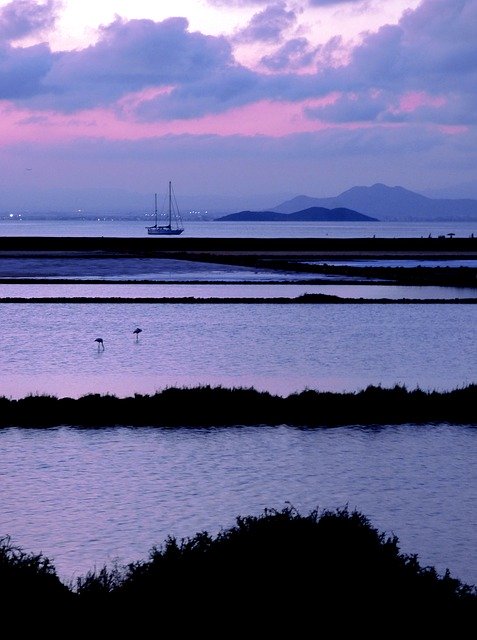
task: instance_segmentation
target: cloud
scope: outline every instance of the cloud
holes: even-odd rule
[[[338,70],[336,79],[340,78],[343,88],[359,91],[364,99],[371,88],[389,92],[391,100],[397,101],[401,94],[411,91],[423,91],[432,96],[443,96],[447,98],[441,105],[434,105],[432,109],[419,109],[416,113],[423,117],[432,113],[432,120],[437,122],[441,112],[446,123],[450,112],[454,111],[456,123],[475,122],[475,101],[477,82],[477,41],[473,28],[477,21],[477,2],[473,0],[425,0],[416,10],[406,12],[397,26],[383,26],[376,34],[368,34],[361,45],[353,51],[349,66]],[[471,106],[471,111],[464,112]]]
[[[294,25],[296,21],[296,14],[292,11],[287,11],[285,2],[280,2],[268,6],[262,11],[254,15],[247,27],[239,31],[236,35],[234,39],[242,42],[271,41],[276,41],[280,39],[284,31]]]
[[[351,122],[364,122],[377,121],[381,120],[388,110],[389,104],[389,97],[380,92],[371,92],[364,94],[341,94],[333,103],[313,108],[306,108],[305,110],[308,117],[319,119],[328,122],[340,123]]]
[[[0,100],[7,100],[18,101],[36,99],[42,92],[42,81],[52,66],[54,59],[47,45],[42,44],[25,48],[13,48],[9,45],[0,46]]]
[[[261,5],[268,5],[271,0],[207,0],[209,5],[223,7],[243,7]],[[370,0],[304,0],[304,4],[308,4],[312,6],[326,6],[344,4],[364,4]]]
[[[207,3],[213,6],[226,7],[234,6],[235,7],[240,7],[260,5],[268,5],[270,0],[207,0]]]
[[[477,22],[477,0],[424,0],[415,11],[407,11],[397,25],[384,25],[375,33],[365,34],[361,44],[352,50],[347,63],[333,68],[325,67],[315,75],[317,88],[333,88],[342,94],[334,103],[306,111],[309,116],[331,122],[425,122],[449,125],[475,124],[477,116],[477,41],[474,34],[474,26]],[[415,108],[402,108],[400,103],[403,96],[412,92],[426,94],[424,103],[416,103]]]
[[[7,40],[17,40],[29,35],[49,29],[53,28],[56,18],[56,12],[60,7],[61,3],[56,0],[47,0],[42,5],[34,0],[14,0],[0,9],[0,39]]]
[[[249,26],[249,37],[265,40],[273,36],[279,46],[261,60],[269,72],[262,73],[239,64],[233,54],[232,44],[228,39],[189,31],[186,18],[172,18],[158,23],[151,20],[117,20],[100,30],[98,41],[85,49],[52,53],[46,45],[17,49],[5,44],[0,51],[0,98],[16,100],[24,107],[67,113],[107,106],[144,121],[193,118],[220,113],[262,100],[297,102],[317,99],[336,93],[342,96],[332,104],[308,112],[310,118],[324,118],[330,122],[387,121],[469,124],[476,120],[477,42],[474,29],[477,22],[477,0],[424,0],[416,10],[406,12],[398,24],[382,26],[376,33],[363,34],[362,42],[343,56],[343,43],[338,37],[314,50],[304,38],[293,38],[279,44],[280,34],[294,23],[294,13],[286,10],[284,3],[275,3],[256,15]],[[414,109],[400,109],[401,97],[418,91],[430,97],[426,104],[416,104]],[[135,105],[124,100],[131,95],[137,96]],[[308,72],[314,60],[315,70]]]
[[[306,38],[300,37],[289,40],[271,54],[262,57],[260,62],[267,68],[274,71],[301,69],[310,65],[315,58],[316,50],[312,48],[309,42]]]
[[[150,99],[143,100],[135,109],[135,116],[144,121],[201,117],[206,114],[218,114],[233,108],[248,104],[266,96],[267,92],[264,84],[256,74],[243,67],[232,65],[224,69],[219,68],[212,70],[207,78],[202,78],[197,82],[188,82],[178,86],[170,92],[159,95]]]
[[[330,6],[334,5],[353,4],[364,4],[369,0],[308,0],[311,6]]]
[[[138,20],[124,21],[119,19],[102,29],[99,41],[86,49],[59,53],[50,71],[43,79],[44,93],[38,99],[36,106],[40,108],[52,108],[65,112],[69,112],[113,104],[126,95],[149,88],[164,89],[171,87],[186,87],[203,83],[206,91],[210,76],[216,75],[218,69],[222,73],[235,65],[229,43],[223,38],[213,37],[187,31],[188,24],[185,18],[172,18],[159,23],[148,20]]]

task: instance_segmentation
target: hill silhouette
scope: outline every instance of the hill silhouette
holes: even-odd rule
[[[323,207],[313,206],[308,208],[290,213],[286,212],[268,211],[243,211],[226,215],[215,219],[221,221],[240,221],[255,222],[259,221],[272,222],[300,222],[305,221],[309,222],[324,221],[375,221],[377,219],[347,208],[341,207],[330,209]]]
[[[381,220],[477,220],[477,200],[467,199],[436,199],[427,197],[399,186],[390,187],[381,183],[377,183],[370,187],[362,186],[355,186],[335,197],[317,198],[301,195],[272,207],[274,212],[288,214],[308,208],[313,207],[337,208],[342,207],[349,208],[369,216],[375,216]]]

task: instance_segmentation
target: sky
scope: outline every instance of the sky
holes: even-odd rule
[[[176,0],[172,3],[161,0],[0,0],[0,209],[14,204],[35,208],[30,199],[42,189],[67,194],[69,190],[95,190],[114,205],[119,190],[141,193],[165,191],[168,180],[173,180],[176,193],[250,198],[251,207],[257,196],[283,197],[302,194],[317,197],[334,196],[353,186],[380,183],[457,197],[477,197],[477,37],[477,0]]]

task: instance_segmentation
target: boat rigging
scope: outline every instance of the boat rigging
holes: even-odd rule
[[[179,235],[184,231],[184,227],[175,196],[173,190],[171,181],[169,181],[168,210],[168,224],[158,225],[157,192],[155,195],[155,224],[146,228],[149,235]]]

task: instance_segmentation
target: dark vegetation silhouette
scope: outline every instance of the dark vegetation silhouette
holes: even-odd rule
[[[3,606],[13,603],[31,602],[42,603],[47,599],[56,605],[66,605],[73,601],[73,595],[70,589],[60,581],[50,560],[41,554],[28,553],[13,544],[8,536],[0,539],[0,600]]]
[[[333,427],[345,425],[368,425],[449,423],[471,425],[477,424],[477,384],[473,384],[450,391],[426,391],[418,388],[411,390],[399,385],[389,388],[370,386],[358,392],[326,392],[307,390],[284,397],[251,388],[233,388],[202,386],[187,388],[167,388],[153,395],[136,394],[130,397],[120,398],[114,395],[89,394],[78,398],[32,395],[19,399],[0,397],[0,427],[18,426],[23,427],[52,427],[62,425],[91,427],[114,426],[202,427],[248,425],[288,425],[300,427]]]
[[[259,516],[237,517],[235,525],[213,537],[204,530],[187,539],[167,538],[162,547],[153,547],[147,560],[135,562],[123,567],[104,568],[89,573],[67,588],[61,585],[47,559],[12,553],[9,544],[0,548],[0,565],[4,604],[18,596],[24,605],[37,597],[48,598],[52,612],[58,605],[73,606],[79,620],[102,619],[120,626],[128,622],[162,625],[174,623],[178,629],[187,621],[195,628],[235,624],[245,632],[257,624],[276,629],[289,626],[314,631],[328,620],[341,629],[347,620],[351,626],[385,620],[394,627],[401,619],[408,626],[423,620],[429,629],[433,621],[470,621],[477,612],[477,593],[475,588],[452,577],[449,571],[440,576],[434,568],[421,566],[416,555],[401,554],[397,537],[379,532],[362,513],[346,508],[311,512],[305,516],[290,506],[281,510],[267,509]],[[25,590],[19,593],[24,582]]]
[[[405,266],[380,266],[376,265],[370,266],[355,264],[326,264],[326,262],[316,263],[292,261],[284,259],[278,260],[268,260],[262,263],[258,260],[255,266],[282,271],[292,271],[298,273],[309,273],[357,278],[361,278],[369,284],[376,284],[376,280],[392,284],[415,286],[449,286],[477,288],[477,268],[468,266],[452,266],[452,260],[448,260],[447,266],[426,266],[424,259],[422,266],[409,267]]]

